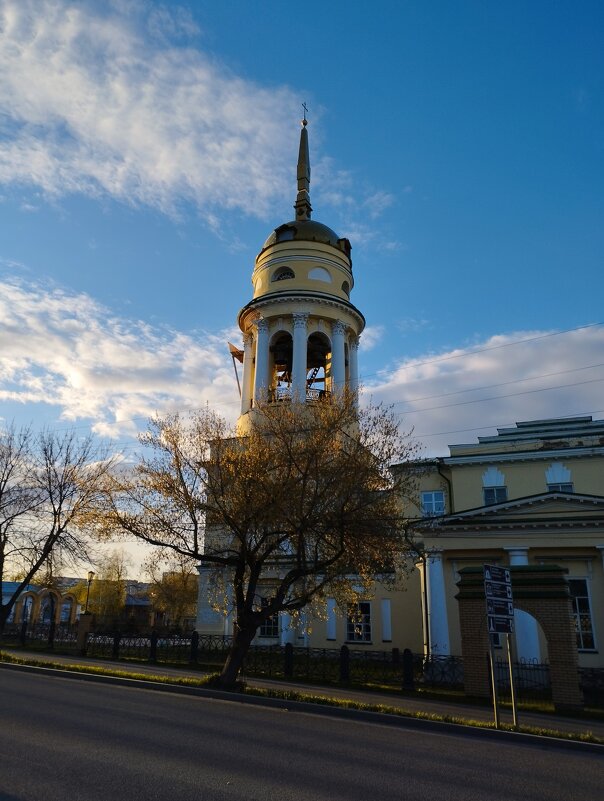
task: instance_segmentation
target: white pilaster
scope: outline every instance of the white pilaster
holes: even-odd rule
[[[199,573],[199,585],[197,611],[196,626],[196,630],[201,633],[215,634],[222,635],[224,632],[224,616],[213,609],[210,604],[210,577],[213,569],[205,565],[199,565],[197,569]]]
[[[342,321],[338,320],[332,323],[332,380],[333,382],[332,391],[337,392],[343,391],[345,387],[345,336],[346,326]]]
[[[327,610],[326,633],[326,640],[336,640],[336,601],[332,598],[327,598]]]
[[[516,644],[516,655],[518,660],[535,661],[541,662],[541,657],[539,644],[538,623],[532,616],[520,609],[516,609],[514,615],[514,628]],[[504,549],[508,552],[510,566],[528,565],[528,547],[508,547]]]
[[[307,323],[309,315],[306,313],[293,313],[293,348],[292,371],[292,388],[294,397],[304,403],[306,399],[307,355]]]
[[[349,383],[351,392],[356,392],[358,389],[358,351],[360,338],[352,336],[349,342]]]
[[[380,603],[381,613],[382,641],[385,642],[392,642],[392,631],[391,608],[391,603],[390,599],[381,599]]]
[[[428,553],[426,560],[426,578],[427,600],[428,607],[427,616],[429,635],[430,654],[436,656],[450,654],[450,648],[448,624],[442,551],[435,549]]]
[[[253,372],[253,360],[254,356],[253,349],[253,336],[249,333],[244,336],[244,348],[243,371],[242,386],[241,409],[241,414],[247,413],[251,407],[253,390],[252,382]]]
[[[291,617],[288,613],[282,612],[280,615],[280,645],[283,646],[288,643],[295,644],[295,629],[292,623]]]
[[[255,374],[254,391],[254,402],[267,398],[269,379],[269,337],[268,322],[264,319],[259,319],[254,323],[256,330]]]

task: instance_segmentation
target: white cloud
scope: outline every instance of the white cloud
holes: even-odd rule
[[[166,328],[155,328],[143,322],[117,318],[87,295],[15,280],[3,280],[0,286],[0,400],[32,404],[49,404],[59,408],[61,418],[68,422],[90,421],[96,434],[113,437],[135,434],[153,414],[170,410],[196,408],[207,402],[230,419],[234,419],[238,411],[237,389],[226,342],[228,338],[237,341],[237,332],[231,330],[218,334],[186,333]]]
[[[185,38],[198,32],[189,14],[178,6],[114,3],[109,6],[90,2],[74,3],[63,0],[0,0],[0,116],[3,120],[0,144],[0,182],[39,187],[48,197],[80,192],[93,196],[108,195],[125,202],[148,205],[170,214],[177,215],[182,201],[192,201],[209,220],[215,210],[236,209],[261,216],[292,189],[292,119],[297,119],[298,98],[286,87],[265,88],[237,76],[187,43]]]
[[[368,326],[364,329],[360,339],[360,349],[364,351],[368,351],[374,348],[382,338],[385,330],[384,325],[377,325],[375,326]]]
[[[497,426],[504,426],[523,420],[590,414],[604,416],[602,393],[604,385],[604,326],[593,326],[565,333],[525,332],[494,336],[472,347],[423,356],[401,363],[367,387],[367,391],[376,399],[395,404],[394,409],[400,414],[404,430],[412,429],[429,454],[447,455],[447,444],[475,441],[477,436],[492,433]]]

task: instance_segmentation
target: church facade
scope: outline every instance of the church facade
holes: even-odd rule
[[[351,647],[372,650],[405,649],[436,656],[458,655],[462,653],[457,594],[460,569],[482,565],[558,565],[567,569],[580,666],[604,667],[599,648],[604,645],[604,422],[584,417],[523,423],[472,444],[451,446],[449,456],[393,467],[414,472],[418,488],[417,505],[411,512],[417,548],[414,561],[400,567],[400,580],[393,586],[376,583],[371,594],[361,600],[351,617],[327,597],[324,618],[311,620],[302,615],[296,624],[284,613],[259,629],[255,644],[289,643],[322,648]],[[354,285],[350,242],[311,217],[308,130],[303,119],[297,170],[295,219],[275,228],[259,251],[252,274],[253,296],[237,316],[244,347],[230,351],[242,362],[241,407],[237,425],[238,434],[244,437],[254,423],[254,409],[257,402],[319,401],[325,394],[358,387],[358,345],[366,320],[350,299]],[[233,617],[213,611],[209,602],[210,570],[201,566],[196,629],[200,634],[232,635]],[[516,653],[522,660],[547,660],[547,642],[535,619],[518,610],[515,621]]]

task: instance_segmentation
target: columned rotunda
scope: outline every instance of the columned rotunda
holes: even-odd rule
[[[278,402],[293,397],[301,401],[317,400],[329,393],[356,388],[358,383],[357,355],[360,335],[365,325],[364,317],[350,302],[350,294],[354,284],[350,242],[326,226],[311,219],[310,186],[310,167],[307,122],[305,118],[302,123],[297,171],[298,194],[295,204],[295,220],[279,226],[269,236],[256,259],[252,277],[253,298],[239,313],[238,322],[244,337],[241,413],[238,423],[239,434],[244,434],[253,422],[255,404],[261,400]]]

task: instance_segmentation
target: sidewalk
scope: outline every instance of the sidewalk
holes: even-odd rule
[[[491,707],[461,702],[450,702],[399,695],[395,693],[376,692],[327,686],[303,684],[294,681],[270,680],[246,676],[247,685],[251,687],[296,691],[310,696],[319,695],[352,700],[367,704],[382,704],[412,712],[419,712],[492,722],[494,713]],[[79,664],[118,669],[124,673],[200,678],[205,674],[201,671],[184,667],[173,667],[160,664],[156,665],[61,655],[45,652],[35,652],[3,647],[3,651],[17,657],[66,664]],[[542,713],[526,712],[519,709],[518,720],[520,724],[565,732],[580,733],[590,732],[604,740],[604,720],[583,719]],[[501,709],[500,715],[502,722],[512,723],[511,710]]]

